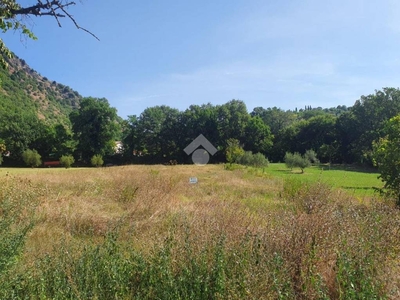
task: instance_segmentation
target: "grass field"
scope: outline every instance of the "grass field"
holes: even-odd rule
[[[231,171],[225,170],[223,165],[193,166],[129,166],[93,169],[0,169],[0,299],[274,299],[398,299],[400,295],[400,282],[398,275],[400,268],[400,213],[391,201],[382,199],[372,193],[372,187],[381,185],[375,174],[350,170],[308,168],[303,175],[285,169],[283,164],[272,164],[266,169],[241,168]],[[189,184],[189,177],[198,177],[198,184]]]
[[[269,167],[263,170],[266,174],[285,179],[289,178],[309,182],[321,182],[334,187],[346,190],[350,193],[357,196],[372,196],[375,194],[376,188],[383,188],[383,183],[379,178],[378,180],[379,173],[375,170],[351,166],[336,165],[330,166],[326,165],[314,166],[305,169],[305,171],[302,175],[301,170],[297,169],[290,170],[283,164],[275,163],[269,165]]]

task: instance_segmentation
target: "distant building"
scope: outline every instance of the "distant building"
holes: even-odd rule
[[[120,154],[123,153],[123,145],[122,141],[115,141],[115,145],[114,150],[116,154]]]
[[[143,156],[143,152],[141,151],[135,150],[134,149],[132,153],[134,157],[135,156]]]

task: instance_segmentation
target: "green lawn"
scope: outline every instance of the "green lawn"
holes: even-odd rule
[[[303,174],[300,169],[289,170],[283,163],[270,163],[268,168],[263,169],[264,174],[270,175],[274,177],[289,178],[295,178],[300,180],[317,182],[320,181],[329,185],[346,190],[355,195],[360,196],[372,196],[375,192],[374,188],[381,188],[383,185],[382,181],[378,179],[379,173],[375,170],[349,166],[334,165],[330,169],[328,165],[314,166],[305,169]]]

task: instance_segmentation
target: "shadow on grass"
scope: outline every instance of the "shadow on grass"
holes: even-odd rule
[[[345,186],[341,186],[341,188],[349,190],[369,190],[376,191],[376,188],[374,187],[359,187]]]
[[[330,167],[329,164],[322,164],[318,166],[319,168],[325,170],[323,171],[337,170],[341,171],[358,172],[374,174],[379,174],[379,172],[376,168],[364,166],[354,165],[350,165],[332,164]]]
[[[301,170],[289,170],[291,169],[285,170],[281,169],[279,170],[275,170],[275,172],[279,172],[290,175],[299,175],[307,173],[305,172],[307,171],[301,172]]]
[[[292,173],[293,172],[289,169],[280,169],[278,170],[273,170],[276,172],[280,172],[290,174],[288,173]]]

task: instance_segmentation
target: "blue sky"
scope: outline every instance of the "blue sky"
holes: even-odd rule
[[[309,0],[296,1],[220,0],[193,1],[183,0],[166,1],[156,0],[143,1],[123,0],[114,1],[96,0],[83,0],[69,10],[81,26],[93,31],[101,40],[96,40],[84,32],[76,30],[71,22],[62,19],[63,28],[59,28],[53,19],[44,17],[27,20],[28,24],[38,37],[38,41],[22,40],[19,35],[11,32],[1,35],[8,47],[37,71],[50,79],[70,86],[84,96],[105,97],[124,119],[128,115],[139,114],[147,107],[158,105],[167,105],[183,110],[191,104],[201,104],[210,102],[215,105],[234,99],[244,100],[249,111],[258,106],[288,109],[301,108],[306,105],[326,107],[341,105],[351,106],[362,95],[370,94],[383,87],[400,87],[400,0],[339,0],[331,1]],[[36,1],[23,0],[22,4],[31,4]]]

